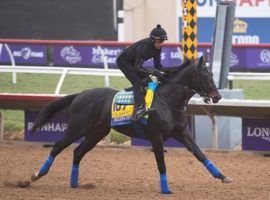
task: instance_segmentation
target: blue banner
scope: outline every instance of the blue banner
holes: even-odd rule
[[[39,45],[32,45],[14,44],[10,44],[8,45],[14,58],[16,64],[23,64],[36,65],[34,64],[42,65],[46,65],[47,63],[47,46]],[[9,55],[7,50],[3,44],[0,50],[0,63],[6,63],[10,64],[11,63],[11,59]]]
[[[56,142],[60,140],[65,136],[67,128],[68,128],[67,119],[66,115],[62,112],[61,112],[54,116],[52,120],[36,131],[35,131],[32,135],[30,131],[33,126],[35,119],[36,119],[39,112],[37,111],[25,111],[25,141],[49,142]],[[77,141],[75,142],[81,142],[82,138]]]
[[[265,44],[270,43],[270,39],[269,35],[270,27],[269,28],[270,22],[270,18],[236,18],[234,21],[234,26],[233,30],[232,43],[235,44]],[[208,43],[212,42],[214,35],[215,22],[215,18],[209,17],[198,17],[197,23],[198,27],[198,33],[197,35],[198,39],[198,43]],[[179,30],[182,30],[182,27],[181,18],[179,18]],[[179,41],[182,41],[182,32],[180,31]]]
[[[125,47],[120,45],[118,46],[78,46],[72,45],[68,46],[64,45],[56,45],[51,47],[53,51],[52,58],[52,62],[54,66],[75,67],[81,67],[104,68],[104,59],[102,55],[102,50],[106,57],[109,68],[117,68],[116,61],[117,57]],[[230,61],[231,71],[270,71],[270,48],[269,45],[265,47],[241,47],[239,46],[233,47]],[[40,45],[17,45],[9,45],[16,64],[31,65],[47,65],[48,60],[47,47]],[[182,63],[182,50],[180,47],[170,46],[164,46],[161,55],[161,63],[166,67],[171,67]],[[7,51],[4,45],[0,45],[0,64],[10,64],[10,59]],[[210,28],[210,24],[205,23],[206,26],[204,34],[199,34],[200,40],[205,40],[209,36],[207,32]],[[206,55],[207,48],[211,51],[211,47],[198,47],[198,56]],[[153,67],[153,60],[150,59],[144,63],[144,67]]]
[[[260,151],[270,151],[270,119],[248,118],[242,118],[242,146],[243,150]]]

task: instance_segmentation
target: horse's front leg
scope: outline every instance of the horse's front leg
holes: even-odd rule
[[[200,149],[192,138],[187,129],[180,134],[174,135],[174,138],[178,141],[184,144],[191,153],[193,153],[196,158],[201,162],[202,162],[207,169],[211,174],[213,177],[221,179],[222,182],[224,183],[228,183],[232,182],[231,178],[228,177],[223,175],[212,163],[212,162],[207,159],[207,158]]]
[[[169,188],[168,186],[167,179],[166,171],[166,167],[164,159],[163,143],[163,139],[161,135],[162,134],[154,134],[150,136],[150,140],[152,144],[152,145],[156,160],[158,169],[160,174],[160,181],[161,193],[166,194],[170,194],[172,193]]]

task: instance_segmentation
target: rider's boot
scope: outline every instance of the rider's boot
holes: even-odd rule
[[[152,108],[147,109],[144,104],[141,104],[137,106],[135,105],[133,114],[131,118],[132,121],[139,121],[141,117],[142,117],[147,114],[151,113],[155,110]]]

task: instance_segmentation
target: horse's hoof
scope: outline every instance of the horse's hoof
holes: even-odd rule
[[[162,194],[174,194],[169,190],[167,191],[162,191]]]
[[[38,173],[34,173],[31,177],[31,181],[36,181],[42,177],[38,175],[40,174],[37,172]]]
[[[78,188],[79,186],[79,184],[71,184],[69,185],[73,188]]]
[[[222,178],[222,183],[228,183],[232,182],[232,179],[229,177],[224,176],[224,178]]]

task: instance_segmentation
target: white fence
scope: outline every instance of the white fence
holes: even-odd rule
[[[80,68],[60,67],[54,67],[34,66],[1,66],[0,64],[0,72],[22,73],[31,73],[52,74],[61,74],[61,76],[59,80],[55,90],[55,94],[59,94],[65,78],[67,74],[76,75],[87,75],[104,76],[105,80],[104,84],[105,86],[109,86],[109,76],[124,76],[124,75],[120,70],[116,69],[108,69],[88,68]]]
[[[125,75],[118,69],[114,69],[86,68],[82,68],[60,67],[55,67],[33,66],[14,66],[0,65],[0,72],[21,73],[35,73],[56,74],[61,74],[61,76],[57,85],[55,92],[55,94],[59,94],[61,88],[66,75],[68,74],[75,75],[87,75],[104,76],[105,78],[105,86],[108,86],[109,76],[117,76],[122,77]],[[228,75],[228,79],[231,83],[234,80],[270,80],[270,73],[251,73],[243,72],[245,73],[234,72],[230,72]]]

